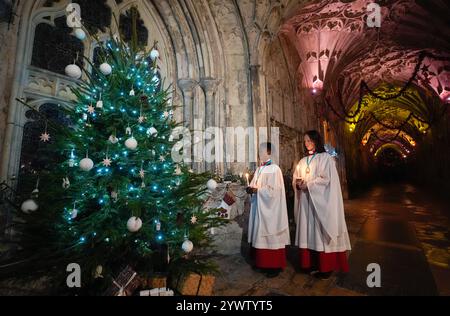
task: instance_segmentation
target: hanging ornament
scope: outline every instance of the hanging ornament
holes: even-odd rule
[[[98,265],[95,270],[94,275],[94,279],[103,278],[105,277],[102,275],[103,271],[103,267],[100,265]]]
[[[149,136],[153,136],[157,134],[159,132],[155,129],[157,128],[152,127],[147,130],[147,135]]]
[[[110,167],[112,162],[110,158],[107,156],[106,156],[105,160],[104,158],[102,164],[106,167]]]
[[[161,222],[158,220],[156,223],[156,231],[160,231],[161,229]]]
[[[140,178],[143,179],[145,178],[145,171],[143,167],[144,167],[144,161],[141,162],[141,167],[139,173]]]
[[[165,111],[163,114],[164,118],[166,119],[170,116],[169,112]]]
[[[132,88],[129,93],[130,96],[135,96],[135,93],[134,88]]]
[[[74,206],[70,214],[71,216],[72,221],[74,219],[78,216],[78,208],[77,210],[74,203]]]
[[[110,64],[109,66],[109,64],[105,62],[106,63],[102,63],[99,68],[100,68],[101,73],[106,76],[111,74],[112,72],[112,68]]]
[[[82,28],[75,28],[74,33],[75,37],[80,40],[82,41],[86,38],[86,34]]]
[[[40,136],[40,140],[43,142],[49,142],[50,138],[50,136],[47,130],[47,120],[45,124],[45,129],[44,134],[43,132]]]
[[[102,109],[103,107],[103,103],[101,93],[100,96],[100,100],[97,101],[96,106],[98,108]]]
[[[74,150],[72,149],[70,157],[68,164],[70,168],[74,167],[75,163],[75,159],[73,158],[75,158],[74,154]]]
[[[75,64],[71,64],[67,66],[66,65],[65,71],[66,75],[74,79],[78,79],[81,77],[82,73],[82,72],[79,66]]]
[[[192,224],[196,224],[197,222],[197,218],[194,214],[191,218],[191,220],[190,220]]]
[[[175,170],[175,174],[177,175],[181,175],[182,171],[180,167],[178,165]]]
[[[207,187],[209,191],[213,191],[217,188],[218,184],[217,183],[214,179],[210,179],[207,183]]]
[[[95,113],[95,109],[93,105],[92,107],[92,104],[90,104],[87,109],[87,112],[92,115],[93,114]]]
[[[114,191],[111,192],[111,198],[115,201],[113,202],[117,202],[118,198],[118,192]]]
[[[38,210],[39,207],[38,206],[37,202],[33,199],[29,199],[25,201],[24,201],[21,206],[21,209],[24,213],[29,214],[30,212],[34,212]]]
[[[127,229],[131,232],[133,233],[138,231],[141,229],[142,225],[142,220],[139,218],[134,216],[130,218],[127,223]]]
[[[125,141],[125,145],[128,149],[133,150],[135,150],[137,148],[138,144],[137,140],[132,136],[132,137],[128,139]]]
[[[187,237],[186,235],[185,238],[185,239],[182,245],[182,250],[186,253],[190,253],[193,249],[194,245],[193,244]]]
[[[85,113],[83,113],[83,120],[87,120],[88,119],[88,115]]]
[[[46,132],[44,132],[44,133],[40,135],[40,140],[43,142],[49,142],[50,138],[50,135]]]
[[[114,135],[111,135],[108,140],[109,140],[110,143],[115,144],[120,140]]]
[[[158,50],[156,49],[152,49],[152,51],[150,53],[150,58],[154,61],[159,58],[160,55]]]
[[[70,186],[70,181],[68,177],[64,177],[66,178],[63,178],[63,181],[62,186],[64,189],[68,189]]]
[[[170,135],[169,138],[169,142],[172,142],[174,139],[173,135]]]
[[[162,154],[159,158],[159,159],[161,162],[165,162],[166,160],[164,156]]]
[[[126,129],[126,135],[132,135],[132,131],[129,125]]]
[[[88,154],[86,154],[86,158],[85,158],[81,160],[79,166],[80,164],[80,169],[87,172],[88,171],[89,171],[93,168],[94,164],[92,160],[88,157]]]
[[[146,186],[144,181],[142,181],[141,183],[141,187],[143,190]]]
[[[138,119],[138,121],[140,124],[144,123],[144,122],[146,119],[146,117],[141,115],[140,115]]]

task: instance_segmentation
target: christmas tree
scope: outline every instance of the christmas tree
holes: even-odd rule
[[[109,282],[107,276],[114,276],[126,265],[131,264],[138,273],[195,271],[201,273],[214,269],[207,254],[212,241],[208,229],[224,224],[223,220],[214,215],[217,210],[205,210],[203,206],[208,194],[206,184],[211,177],[209,173],[195,174],[185,164],[172,160],[172,151],[176,143],[171,134],[181,124],[174,121],[169,88],[164,89],[159,77],[157,62],[159,55],[155,45],[149,52],[139,49],[134,41],[129,45],[117,37],[111,36],[110,40],[102,43],[99,59],[102,63],[100,67],[85,59],[92,68],[73,90],[77,101],[71,106],[63,109],[70,124],[62,125],[48,120],[40,141],[47,143],[54,160],[39,172],[39,188],[33,191],[33,197],[22,204],[17,229],[21,233],[20,240],[21,249],[13,260],[16,264],[8,265],[10,271],[24,271],[49,275],[65,286],[68,264],[77,263],[81,266],[83,286],[89,287],[95,280],[100,269],[105,275],[105,287]],[[67,74],[75,78],[81,77],[81,69],[74,63],[66,68]],[[209,188],[213,188],[216,183],[210,179]]]

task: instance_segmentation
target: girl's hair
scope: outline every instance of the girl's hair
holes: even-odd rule
[[[313,141],[314,142],[316,150],[317,153],[321,153],[326,152],[324,145],[324,141],[323,141],[322,137],[319,132],[315,130],[311,130],[306,132],[305,135],[308,135],[312,142]],[[304,148],[304,149],[306,153],[309,153],[305,145]]]

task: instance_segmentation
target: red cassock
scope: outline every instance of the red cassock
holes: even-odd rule
[[[258,249],[252,247],[252,257],[254,260],[256,268],[269,269],[274,269],[279,268],[283,269],[287,266],[286,257],[286,252],[285,248],[281,249],[271,250],[273,249]]]
[[[313,250],[307,249],[299,249],[299,259],[300,267],[304,269],[308,269],[313,268],[317,269],[321,272],[349,272],[349,266],[346,252],[330,252],[332,253],[318,252]]]

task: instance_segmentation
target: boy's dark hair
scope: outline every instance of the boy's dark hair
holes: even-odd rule
[[[318,131],[314,130],[310,130],[305,133],[305,135],[308,135],[310,139],[314,142],[316,150],[317,153],[321,153],[326,152],[324,145],[324,141],[323,141],[322,137]],[[307,154],[308,150],[307,149],[304,145],[304,149]]]
[[[268,142],[264,143],[261,143],[260,145],[260,149],[262,150],[266,150],[266,152],[270,155],[271,155],[273,150],[274,150],[272,143]]]

